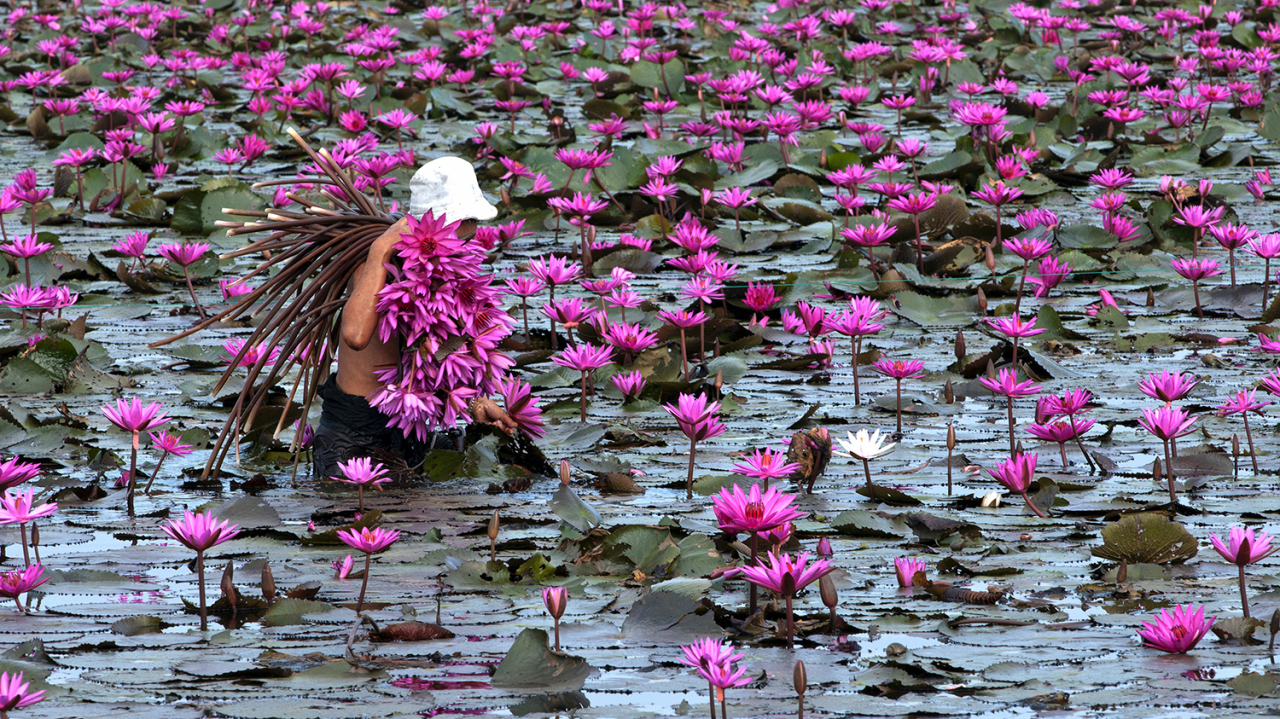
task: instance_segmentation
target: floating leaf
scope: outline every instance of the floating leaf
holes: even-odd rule
[[[638,600],[633,604],[622,627],[622,637],[650,645],[675,644],[685,643],[708,636],[717,636],[722,633],[714,620],[714,616],[699,602],[684,594],[662,591],[654,591]]]
[[[846,510],[837,515],[832,521],[832,528],[841,533],[852,536],[863,536],[895,539],[907,536],[908,530],[903,521],[898,518],[890,519],[872,512],[861,510]]]
[[[1093,556],[1117,562],[1160,564],[1184,562],[1197,554],[1198,548],[1196,540],[1181,524],[1171,521],[1166,515],[1152,512],[1129,515],[1102,528],[1103,546],[1090,549]]]
[[[332,606],[327,603],[300,599],[283,599],[278,601],[262,616],[261,621],[268,626],[282,626],[302,624],[304,615],[328,612],[333,610]]]
[[[599,526],[602,520],[599,512],[582,501],[570,487],[562,484],[557,487],[549,506],[560,518],[580,532],[585,532],[594,527]]]
[[[129,617],[116,621],[111,626],[113,632],[126,636],[132,636],[160,632],[169,625],[158,617],[146,615]]]
[[[582,658],[554,652],[549,645],[547,633],[543,630],[526,628],[517,637],[492,676],[491,684],[497,688],[524,690],[535,690],[539,693],[552,693],[581,689],[587,678],[598,672]]]

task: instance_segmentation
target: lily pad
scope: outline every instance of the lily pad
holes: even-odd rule
[[[493,674],[492,685],[499,688],[519,690],[531,690],[540,693],[552,693],[581,689],[588,678],[598,671],[581,658],[556,652],[549,645],[547,633],[540,629],[527,628],[520,633]]]
[[[1118,562],[1158,564],[1182,563],[1198,554],[1198,546],[1194,537],[1180,524],[1159,513],[1142,513],[1128,516],[1103,528],[1102,533],[1104,545],[1090,549],[1093,556]]]

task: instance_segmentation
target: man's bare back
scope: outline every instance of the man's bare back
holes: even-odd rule
[[[376,308],[378,292],[385,286],[387,275],[386,265],[394,256],[394,248],[402,233],[407,231],[407,222],[403,219],[390,227],[371,246],[366,262],[357,269],[351,284],[351,294],[343,310],[338,357],[337,383],[342,392],[366,397],[382,388],[383,384],[377,380],[374,370],[398,365],[400,358],[398,338],[389,343],[382,342],[377,331],[378,318]]]

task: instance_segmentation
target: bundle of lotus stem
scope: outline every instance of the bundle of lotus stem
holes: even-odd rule
[[[377,209],[369,198],[354,188],[354,176],[340,167],[327,150],[314,151],[294,128],[287,131],[324,174],[320,177],[255,183],[254,188],[286,184],[327,185],[320,193],[332,207],[325,207],[289,192],[285,195],[303,207],[302,211],[278,209],[259,211],[226,208],[223,214],[255,218],[248,222],[218,221],[230,236],[267,233],[244,247],[219,256],[224,259],[261,253],[264,260],[241,280],[266,276],[273,267],[279,270],[233,304],[181,333],[151,344],[155,347],[176,341],[227,320],[249,314],[259,321],[212,391],[215,396],[232,377],[245,355],[257,348],[280,348],[274,363],[271,350],[260,352],[222,429],[202,473],[202,479],[218,478],[222,464],[233,447],[239,457],[239,439],[254,423],[272,388],[295,367],[298,371],[272,435],[278,438],[295,406],[306,418],[319,386],[326,380],[339,340],[339,316],[350,280],[365,260],[372,243],[399,217]],[[297,452],[296,434],[292,449]]]

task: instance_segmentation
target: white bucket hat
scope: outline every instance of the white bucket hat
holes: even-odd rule
[[[411,179],[410,186],[411,194],[409,212],[413,217],[420,217],[430,210],[438,217],[443,215],[451,222],[466,220],[488,221],[496,217],[497,209],[486,200],[479,186],[475,171],[470,162],[459,157],[448,156],[433,160],[420,168]]]

